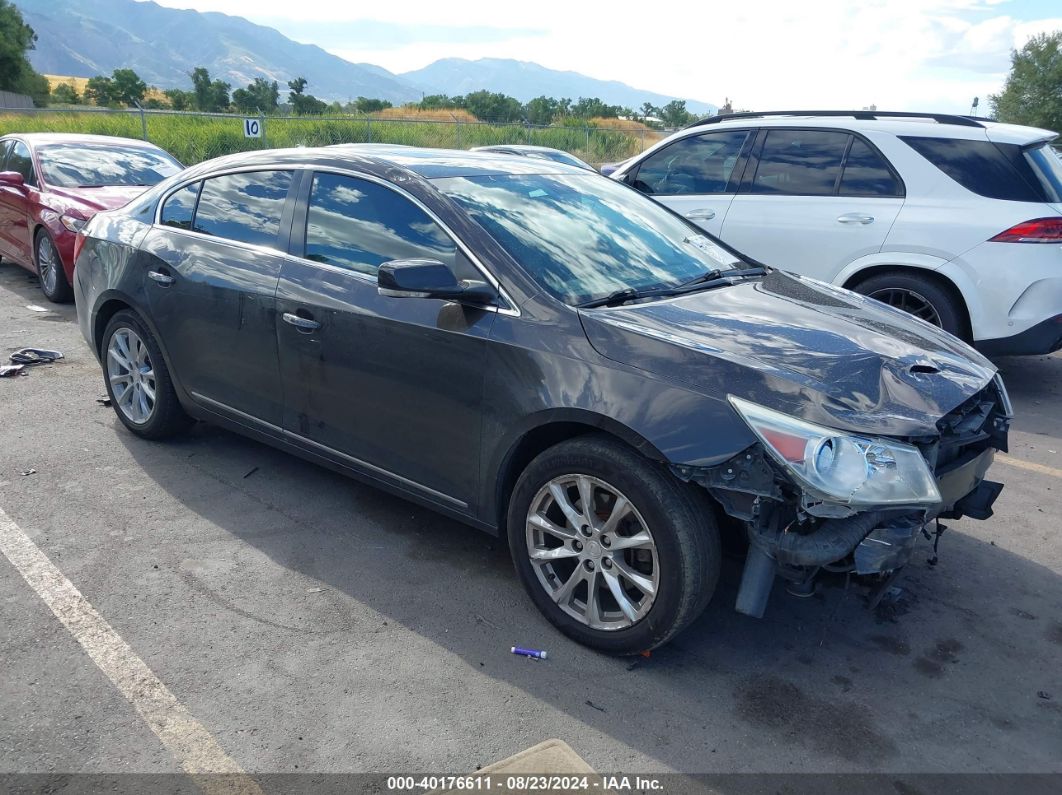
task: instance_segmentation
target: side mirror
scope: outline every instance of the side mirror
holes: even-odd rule
[[[496,299],[497,291],[487,283],[475,280],[458,281],[451,270],[440,261],[429,259],[409,259],[385,262],[378,268],[378,293],[390,297],[408,297],[441,299],[479,305],[486,304]]]
[[[0,173],[0,186],[18,188],[25,188],[25,179],[21,173],[12,171],[4,171]]]

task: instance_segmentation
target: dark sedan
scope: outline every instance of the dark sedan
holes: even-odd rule
[[[49,300],[60,302],[70,300],[76,234],[97,211],[120,207],[153,185],[181,170],[181,164],[166,152],[147,142],[107,136],[46,133],[27,133],[0,137],[0,255],[39,275],[41,289]]]
[[[748,550],[737,609],[762,616],[776,576],[805,593],[824,569],[886,581],[942,516],[987,518],[1000,486],[984,479],[995,450],[1005,448],[1010,409],[1002,383],[990,362],[939,329],[862,296],[751,263],[674,214],[621,184],[575,168],[519,157],[380,147],[373,150],[311,149],[247,153],[201,164],[158,186],[119,211],[101,213],[87,226],[74,282],[81,331],[101,362],[117,417],[134,433],[152,440],[168,436],[195,419],[214,422],[395,492],[490,532],[507,535],[520,580],[548,619],[574,639],[612,653],[635,653],[661,645],[695,618],[713,594],[719,574],[722,532],[734,533]]]

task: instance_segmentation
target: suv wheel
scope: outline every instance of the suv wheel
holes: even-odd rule
[[[49,233],[42,229],[37,232],[35,239],[34,252],[38,277],[42,291],[49,300],[56,303],[66,303],[72,298],[72,291],[66,276],[60,255]]]
[[[904,273],[886,273],[869,277],[854,287],[855,291],[907,312],[960,338],[967,336],[961,310],[952,294],[933,280],[916,274]]]
[[[635,654],[665,643],[701,613],[713,594],[719,576],[720,540],[709,499],[631,449],[608,438],[584,437],[557,444],[534,459],[517,481],[508,513],[508,532],[511,552],[521,581],[538,608],[562,632],[581,643],[612,654]]]
[[[158,344],[151,332],[134,312],[123,310],[115,314],[105,330],[102,348],[106,388],[113,407],[121,422],[134,433],[147,439],[161,439],[172,435],[185,427],[189,421],[180,404]]]

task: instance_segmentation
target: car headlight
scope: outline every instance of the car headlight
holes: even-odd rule
[[[893,505],[930,505],[942,502],[935,480],[921,452],[914,446],[891,440],[859,436],[813,424],[730,395],[728,400],[764,445],[771,456],[789,471],[801,486],[818,498],[853,507]]]
[[[75,233],[79,232],[86,225],[87,220],[66,214],[61,214],[59,219],[63,226],[68,230]]]

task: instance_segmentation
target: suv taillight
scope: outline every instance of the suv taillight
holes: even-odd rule
[[[991,238],[989,242],[1034,243],[1062,243],[1062,217],[1046,217],[1022,222]]]

